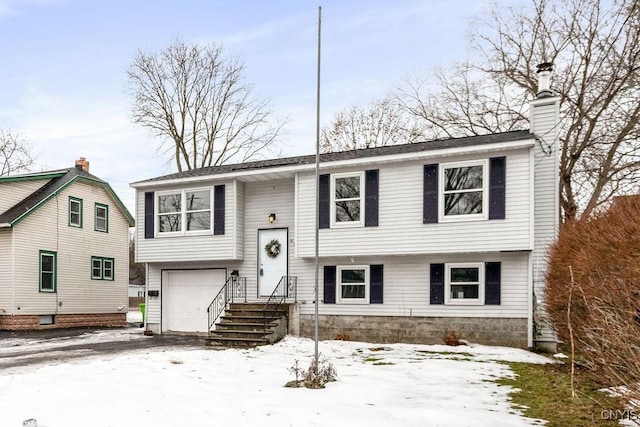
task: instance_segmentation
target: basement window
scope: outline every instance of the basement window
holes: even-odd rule
[[[54,315],[40,315],[39,318],[39,325],[50,325],[54,324]]]

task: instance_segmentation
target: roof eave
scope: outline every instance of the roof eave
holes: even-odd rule
[[[535,139],[533,135],[531,137],[519,140],[484,144],[471,146],[446,148],[409,153],[393,154],[342,160],[324,161],[320,163],[320,169],[326,169],[339,167],[366,165],[381,163],[390,163],[411,160],[429,159],[436,157],[447,157],[462,154],[475,154],[487,152],[510,150],[533,147],[535,143]],[[214,179],[219,180],[239,178],[266,174],[274,172],[301,172],[315,169],[314,163],[300,165],[278,166],[272,167],[198,176],[160,180],[134,182],[129,185],[133,188],[142,189],[170,185],[196,183]]]

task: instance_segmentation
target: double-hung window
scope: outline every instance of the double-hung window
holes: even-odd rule
[[[57,254],[56,252],[40,250],[39,255],[39,288],[40,292],[56,292],[57,276]]]
[[[364,224],[363,219],[364,210],[363,199],[364,175],[362,171],[357,173],[349,173],[335,174],[331,175],[331,193],[332,197],[331,212],[331,223],[332,227],[348,226],[361,226]]]
[[[211,232],[212,216],[212,192],[211,188],[187,190],[157,193],[157,219],[158,235],[164,235],[204,234]]]
[[[486,160],[443,164],[441,168],[441,183],[440,218],[444,221],[450,220],[487,219],[488,201],[488,181],[487,172],[488,168]]]
[[[82,199],[77,198],[69,196],[69,205],[68,209],[69,211],[69,215],[68,222],[69,226],[82,228]]]
[[[108,232],[108,206],[100,203],[95,203],[95,231]]]
[[[447,264],[445,274],[445,304],[464,304],[475,305],[484,304],[484,263],[468,263],[466,264]]]
[[[337,269],[337,278],[338,303],[356,303],[369,304],[369,266],[353,266],[343,267],[339,266]]]
[[[114,258],[97,257],[93,256],[95,257],[91,257],[91,278],[94,280],[114,280]]]

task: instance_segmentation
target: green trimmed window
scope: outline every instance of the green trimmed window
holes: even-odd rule
[[[49,292],[53,293],[56,292],[57,280],[57,252],[39,250],[39,292]]]
[[[108,206],[100,203],[95,203],[95,231],[108,232]]]
[[[110,258],[91,256],[91,278],[94,280],[114,280],[114,258]]]
[[[82,228],[83,218],[83,203],[82,199],[69,196],[69,218],[68,220],[69,226]]]

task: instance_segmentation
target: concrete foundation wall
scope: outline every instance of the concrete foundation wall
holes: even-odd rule
[[[28,315],[0,316],[0,330],[31,330],[61,328],[84,327],[122,327],[127,325],[126,317],[126,313],[112,313],[110,314],[74,314],[70,315],[60,314],[54,316],[54,323],[49,325],[39,325],[39,315]]]
[[[474,343],[490,345],[500,345],[523,348],[527,348],[527,318],[460,318],[426,317],[370,316],[337,316],[319,315],[319,339],[324,340],[334,339],[339,335],[346,335],[351,340],[378,343],[396,343],[443,344],[444,335],[452,331],[458,332],[461,338]],[[314,315],[300,315],[300,331],[302,336],[313,337],[314,333]]]

